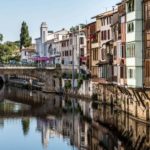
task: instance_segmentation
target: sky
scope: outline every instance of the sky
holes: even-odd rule
[[[77,25],[81,23],[88,23],[92,22],[91,17],[92,17],[107,10],[110,10],[116,3],[122,1],[120,0],[1,0],[0,9],[0,33],[2,33],[4,37],[4,41],[14,41],[19,40],[20,31],[21,25],[23,21],[27,22],[29,29],[30,36],[32,37],[34,43],[34,39],[40,36],[40,28],[41,22],[47,22],[50,31],[51,30],[56,31],[61,29],[64,28],[68,29],[73,26]]]

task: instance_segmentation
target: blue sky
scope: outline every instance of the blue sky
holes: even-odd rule
[[[46,21],[49,27],[49,30],[53,30],[56,31],[62,28],[68,28],[72,26],[76,25],[80,23],[86,23],[86,20],[89,24],[91,17],[104,11],[107,9],[108,10],[112,8],[112,6],[121,1],[122,0],[1,0],[0,19],[0,31],[4,36],[4,41],[11,40],[9,41],[14,41],[19,39],[20,30],[22,21],[26,21],[29,27],[30,34],[34,40],[40,33],[39,29],[41,22]]]

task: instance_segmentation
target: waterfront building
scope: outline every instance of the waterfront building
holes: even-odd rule
[[[122,2],[117,4],[118,5],[119,21],[119,35],[120,41],[119,41],[120,43],[119,48],[120,46],[119,60],[120,72],[119,70],[120,74],[119,72],[118,84],[122,86],[127,84],[125,83],[127,82],[126,79],[126,5],[125,0],[122,0]]]
[[[87,64],[86,64],[88,68],[91,72],[92,77],[97,77],[98,71],[96,66],[95,61],[98,60],[98,54],[97,45],[95,49],[94,48],[95,45],[94,44],[95,41],[97,44],[98,40],[97,42],[96,27],[96,22],[92,22],[92,23],[87,24],[85,28],[86,38],[87,42],[86,40],[87,44],[86,43],[87,47]],[[93,47],[93,53],[92,50],[92,45]]]
[[[46,42],[46,48],[49,54],[49,60],[50,64],[61,64],[62,61],[61,56],[61,40],[64,38],[62,37],[68,33],[68,31],[64,29],[61,30],[56,32],[54,32],[54,38]]]
[[[68,32],[67,30],[63,29],[59,31],[55,32],[51,31],[48,30],[48,27],[46,23],[44,21],[41,25],[40,32],[40,37],[36,39],[36,46],[37,58],[36,56],[35,61],[38,61],[51,64],[60,64],[61,62],[61,57],[60,46],[60,42],[62,39],[63,35],[67,34]]]
[[[97,79],[99,76],[99,68],[97,64],[99,63],[100,49],[101,40],[100,37],[101,37],[100,35],[101,23],[99,18],[95,17],[92,18],[96,18],[95,30],[95,34],[93,30],[93,32],[91,36],[92,40],[91,38],[92,42],[91,45],[92,57],[91,55],[92,59],[91,57],[92,63],[92,74],[94,79]]]
[[[111,27],[112,21],[112,17],[114,12],[112,11],[107,11],[97,16],[100,20],[101,25],[100,30],[100,35],[101,33],[100,40],[100,56],[98,66],[99,64],[99,75],[101,82],[106,83],[112,82],[113,80],[113,47],[112,32]]]
[[[82,23],[79,25],[75,27],[72,27],[69,32],[65,35],[63,37],[61,41],[61,50],[62,64],[61,62],[62,69],[67,70],[72,70],[72,66],[73,64],[75,69],[78,73],[80,70],[81,69],[86,70],[86,57],[87,53],[86,48],[86,38]],[[73,63],[74,61],[74,65]]]
[[[36,54],[36,46],[37,45],[33,44],[32,45],[26,48],[22,48],[21,51],[21,62],[28,63],[30,63],[34,61],[33,59]]]
[[[36,40],[36,47],[37,57],[38,55],[41,59],[42,61],[42,57],[43,59],[44,57],[46,62],[46,57],[48,58],[49,55],[47,50],[46,49],[45,43],[50,40],[54,39],[54,36],[53,31],[48,31],[48,27],[46,23],[47,22],[43,22],[41,25],[40,30],[40,37],[34,40]]]
[[[144,58],[144,64],[145,62],[144,69],[144,86],[146,87],[150,87],[150,0],[144,0],[144,1],[143,5],[144,3],[143,9],[144,7],[144,20],[143,18],[144,22],[144,55],[145,53]]]
[[[142,33],[143,28],[142,21],[142,0],[128,0],[126,3],[126,58],[127,76],[127,86],[130,87],[136,88],[143,87],[143,40]]]
[[[117,4],[117,11],[114,11],[112,19],[112,24],[111,26],[112,30],[113,48],[113,83],[117,85],[122,86],[126,85],[126,63],[125,59],[126,55],[126,43],[125,45],[126,39],[126,20],[125,1],[123,0],[123,1]]]

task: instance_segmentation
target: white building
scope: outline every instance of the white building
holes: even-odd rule
[[[35,44],[30,45],[32,46],[26,48],[22,48],[21,53],[21,61],[24,62],[30,63],[33,62],[33,59],[36,54],[36,49]]]
[[[126,4],[126,13],[127,17],[126,30],[126,57],[127,75],[127,85],[130,87],[142,87],[143,85],[143,80],[142,65],[143,67],[142,60],[143,55],[142,40],[142,0],[128,0]]]
[[[62,39],[63,35],[68,33],[68,31],[64,29],[61,30],[56,32],[50,31],[48,31],[48,27],[46,23],[44,21],[41,25],[40,32],[40,38],[37,38],[36,41],[36,48],[37,56],[38,56],[37,60],[39,60],[52,64],[59,64],[61,63],[60,46],[61,48],[60,42]]]
[[[67,70],[71,70],[72,68],[72,63],[74,60],[74,67],[76,71],[79,71],[79,69],[86,69],[85,64],[84,62],[87,54],[86,45],[86,38],[85,33],[83,29],[82,30],[79,24],[78,29],[76,29],[63,36],[61,43],[61,48],[62,64],[62,68]]]
[[[53,38],[45,42],[45,46],[44,49],[46,50],[47,56],[49,59],[50,64],[61,64],[61,43],[63,36],[67,34],[68,32],[67,30],[63,29],[59,31],[58,31],[52,34],[54,35]]]

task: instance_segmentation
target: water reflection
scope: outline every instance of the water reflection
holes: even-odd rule
[[[127,150],[125,149],[145,150],[149,149],[150,145],[150,129],[148,125],[139,122],[134,120],[126,114],[118,111],[112,107],[103,106],[99,104],[94,104],[88,101],[72,99],[63,97],[58,95],[48,94],[43,93],[39,91],[30,91],[16,88],[8,87],[4,87],[0,92],[1,99],[0,106],[0,149],[6,150],[19,149],[25,150],[29,149],[44,150],[42,149],[65,150],[72,150],[70,149],[79,150]]]

